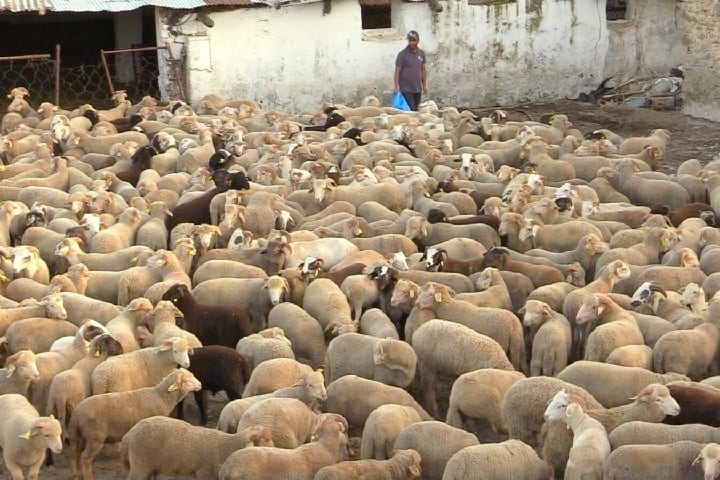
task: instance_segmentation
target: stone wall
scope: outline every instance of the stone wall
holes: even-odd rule
[[[683,43],[686,49],[685,70],[685,80],[683,84],[684,112],[690,115],[720,121],[720,3],[716,0],[691,0],[677,3],[683,11],[684,21]]]

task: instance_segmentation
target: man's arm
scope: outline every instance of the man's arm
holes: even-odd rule
[[[396,66],[394,76],[394,93],[398,92],[399,90],[399,85],[400,73],[402,69],[402,67],[398,66]]]
[[[422,90],[423,94],[427,94],[427,88],[426,79],[427,75],[426,70],[426,64],[422,62],[421,67],[421,74]]]

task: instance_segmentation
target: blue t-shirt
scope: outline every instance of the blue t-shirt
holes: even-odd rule
[[[399,82],[399,90],[405,92],[418,93],[422,92],[422,82],[421,69],[422,65],[426,63],[425,53],[422,49],[417,48],[416,52],[411,52],[408,46],[398,53],[396,60],[396,66],[401,67]]]

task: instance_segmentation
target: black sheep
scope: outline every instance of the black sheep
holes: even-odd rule
[[[720,393],[714,388],[699,383],[683,381],[671,382],[666,385],[669,390],[672,397],[676,400],[680,407],[680,413],[676,416],[666,416],[662,423],[677,425],[684,424],[701,423],[716,427],[720,426]]]
[[[219,149],[214,153],[212,154],[209,160],[209,168],[213,171],[217,170],[222,168],[227,169],[230,162],[233,156],[228,150],[223,149]]]
[[[115,173],[119,180],[126,181],[136,187],[143,170],[149,169],[152,157],[158,153],[156,149],[148,144],[137,149],[131,157],[131,163],[130,167],[123,171]]]
[[[212,177],[216,186],[208,190],[201,195],[172,209],[172,215],[166,218],[166,226],[169,232],[179,223],[212,224],[209,209],[211,201],[215,195],[225,192],[229,189],[249,189],[249,183],[244,173],[242,171],[229,173],[224,169],[219,169],[212,172]]]
[[[336,126],[346,119],[341,115],[335,111],[329,114],[324,125],[314,126],[304,126],[302,130],[311,131],[325,131],[331,127]]]
[[[188,368],[202,384],[202,390],[193,393],[198,406],[202,425],[207,424],[207,391],[211,392],[213,395],[220,391],[224,391],[230,400],[240,399],[245,386],[250,376],[251,371],[248,360],[233,348],[217,345],[210,345],[195,349],[190,357],[190,364]],[[178,403],[178,418],[183,419],[183,402]]]
[[[430,223],[447,223],[455,225],[465,225],[482,223],[490,226],[497,231],[499,227],[499,219],[492,215],[476,214],[478,215],[464,215],[457,217],[448,218],[440,209],[429,209],[427,218]]]
[[[118,133],[127,131],[132,130],[135,125],[144,120],[142,116],[138,114],[131,114],[131,115],[118,119],[113,120],[109,121],[115,126]]]
[[[161,299],[170,301],[184,314],[184,321],[187,330],[195,334],[204,345],[223,345],[234,349],[239,339],[253,333],[249,317],[243,310],[233,307],[198,303],[192,295],[187,286],[183,284],[175,284],[166,291]]]

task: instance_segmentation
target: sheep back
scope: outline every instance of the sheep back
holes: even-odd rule
[[[469,446],[458,451],[448,460],[442,478],[444,480],[513,480],[521,478],[525,480],[550,480],[554,478],[552,468],[540,458],[530,446],[518,440],[511,439],[504,442]]]

